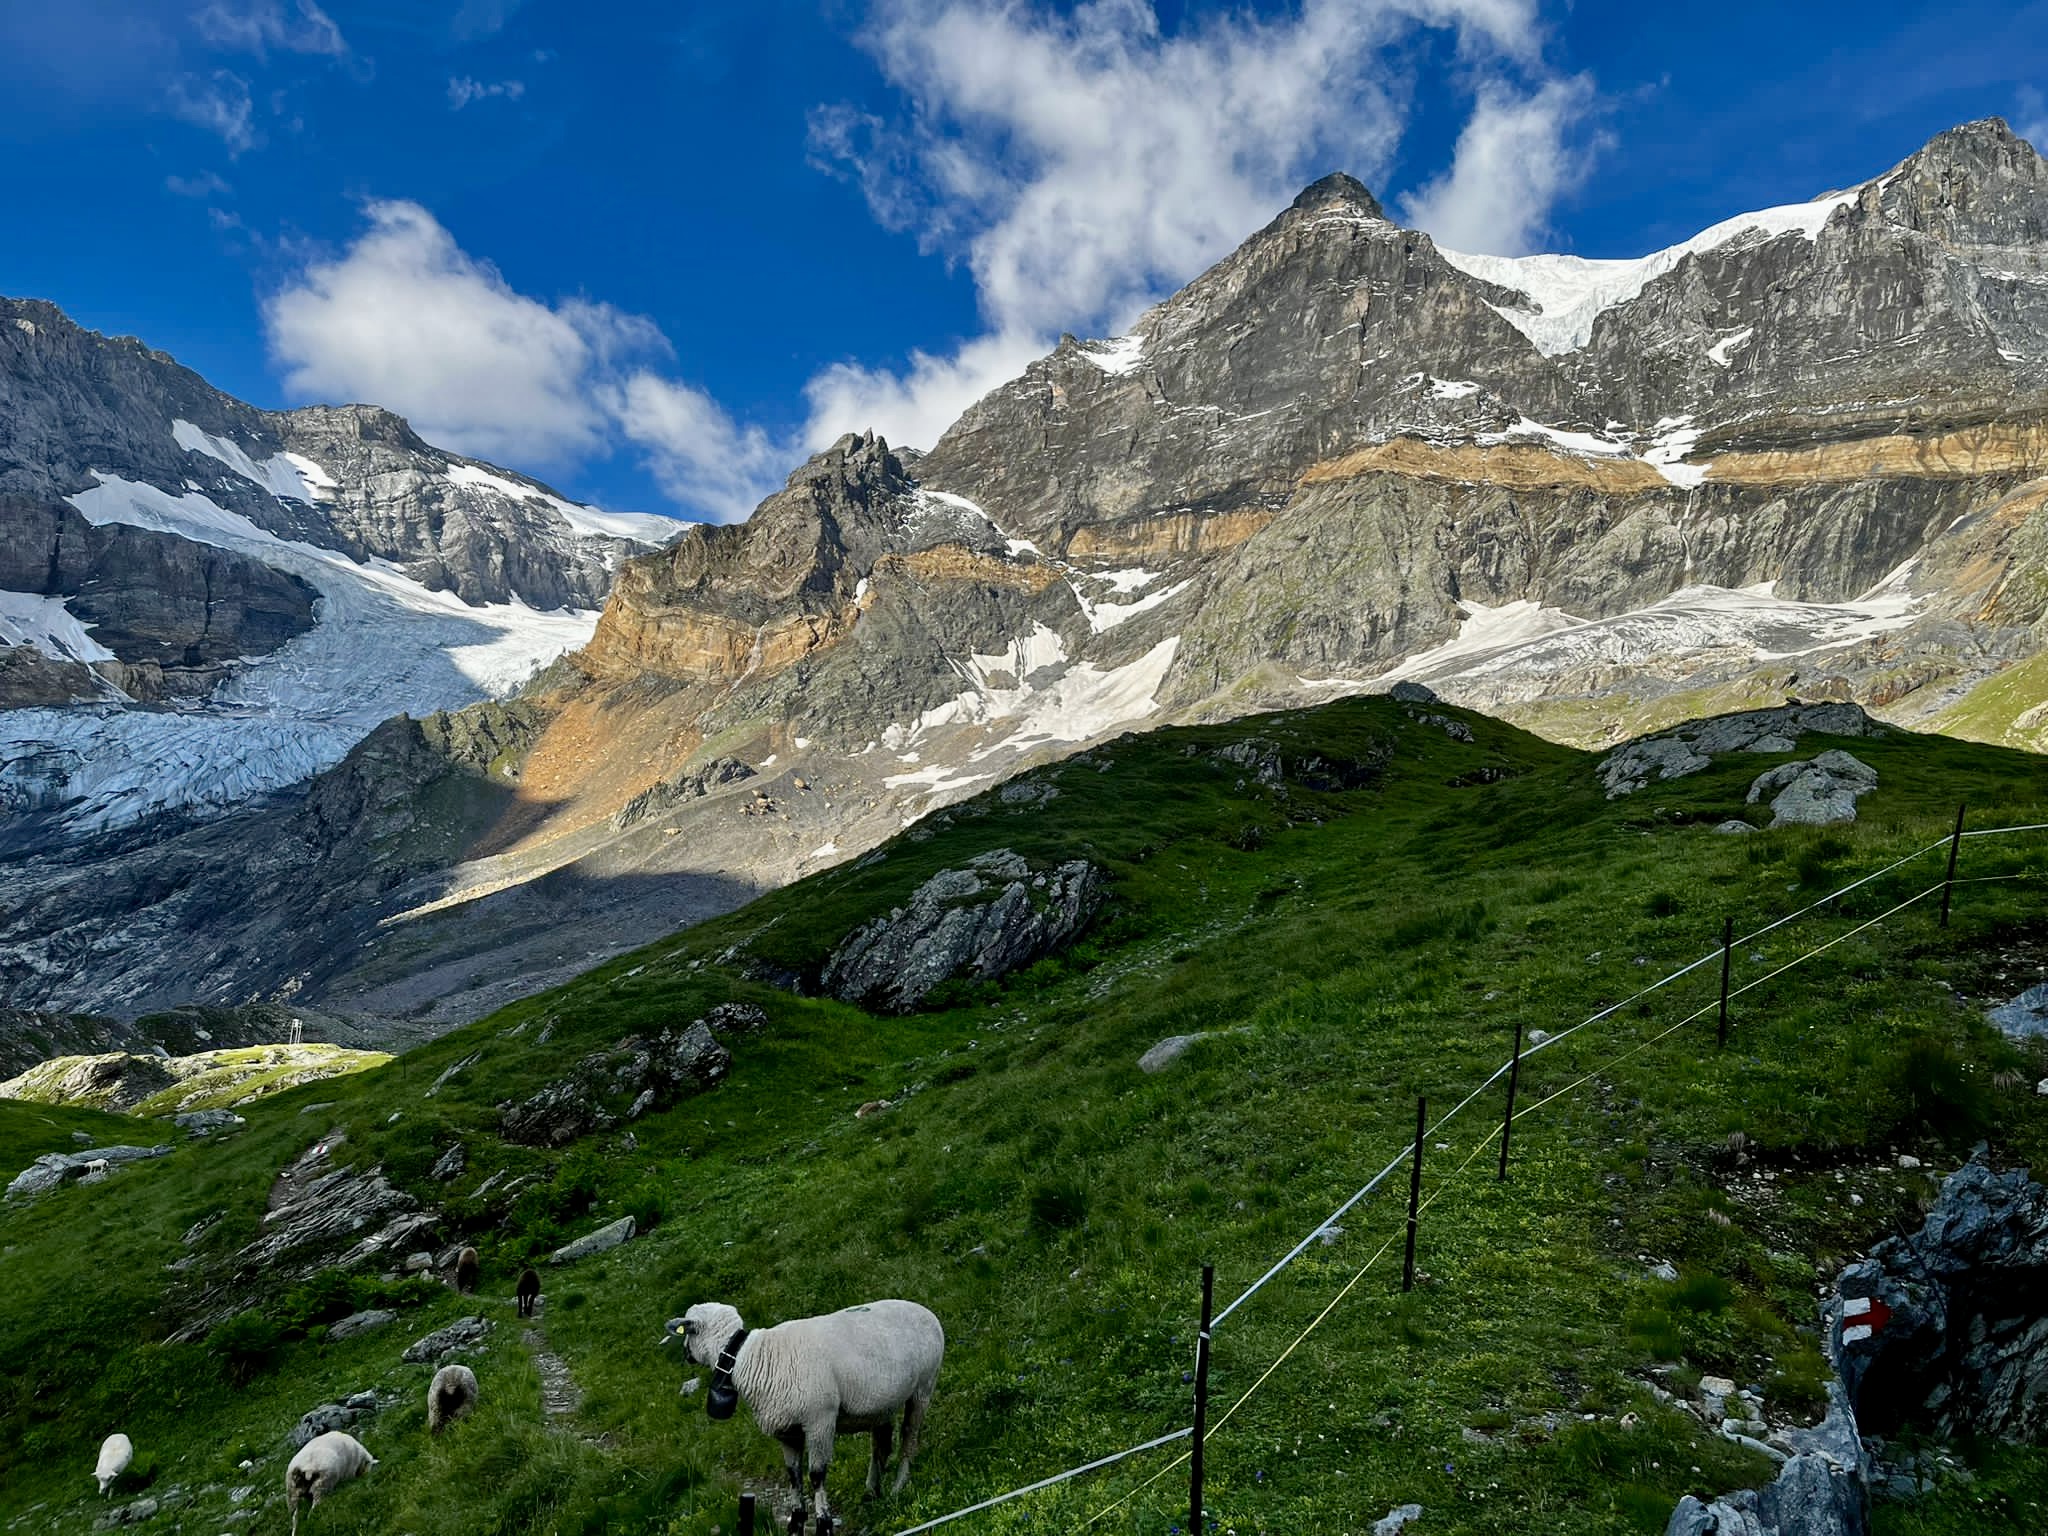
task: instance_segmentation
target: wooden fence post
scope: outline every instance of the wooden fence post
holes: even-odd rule
[[[1505,1112],[1501,1134],[1498,1165],[1498,1180],[1504,1182],[1507,1178],[1510,1138],[1517,1090],[1520,1058],[1522,1053],[1523,1021],[1518,1017],[1516,1022],[1514,1049],[1509,1072]]]
[[[1960,843],[1963,830],[1966,805],[1959,803],[1954,830],[1951,841],[1941,907],[1940,925],[1943,929],[1949,926],[1952,893],[1957,867]]]
[[[752,1493],[743,1493],[740,1498],[738,1525],[739,1536],[755,1536],[756,1498]]]
[[[1214,1266],[1206,1263],[1202,1270],[1202,1297],[1195,1372],[1190,1484],[1190,1532],[1197,1536],[1203,1531],[1204,1485],[1205,1468],[1204,1451],[1209,1365],[1210,1361]]]
[[[1415,1251],[1418,1222],[1419,1197],[1426,1125],[1426,1098],[1418,1095],[1416,1131],[1412,1163],[1404,1264],[1403,1293],[1412,1291],[1414,1280]]]
[[[1732,916],[1724,918],[1723,947],[1723,960],[1721,975],[1717,1037],[1717,1049],[1725,1048],[1728,1031],[1728,1008],[1732,951]]]

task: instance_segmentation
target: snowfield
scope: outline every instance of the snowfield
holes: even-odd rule
[[[335,551],[278,537],[196,493],[174,495],[149,485],[97,473],[98,485],[69,499],[88,522],[149,528],[245,554],[307,580],[320,594],[315,627],[268,656],[253,659],[202,704],[174,711],[121,706],[0,712],[0,811],[51,811],[79,830],[105,830],[168,811],[217,811],[330,767],[377,723],[398,713],[426,714],[509,692],[550,660],[587,642],[599,616],[592,610],[537,611],[519,603],[470,607],[451,593],[430,591],[385,561],[355,562]],[[74,619],[72,636],[45,609],[39,622],[56,644],[91,643]]]
[[[1722,221],[1683,242],[1642,257],[1630,259],[1591,259],[1559,253],[1512,257],[1460,253],[1438,247],[1445,261],[1470,275],[1527,296],[1536,308],[1495,306],[1496,312],[1518,329],[1547,357],[1577,351],[1588,344],[1597,314],[1634,298],[1652,281],[1670,271],[1683,257],[1743,241],[1758,243],[1794,234],[1813,241],[1837,209],[1855,203],[1860,187],[1802,203],[1761,210]],[[1713,359],[1726,367],[1725,356]]]

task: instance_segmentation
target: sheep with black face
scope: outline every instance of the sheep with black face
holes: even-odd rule
[[[779,1442],[793,1488],[801,1498],[806,1461],[814,1513],[822,1520],[828,1512],[825,1484],[837,1434],[872,1435],[867,1492],[878,1496],[894,1438],[902,1434],[893,1493],[905,1485],[944,1353],[944,1332],[936,1316],[918,1303],[882,1300],[821,1316],[789,1321],[769,1328],[748,1330],[735,1308],[719,1303],[699,1303],[668,1323],[664,1339],[681,1338],[688,1359],[713,1369],[713,1387],[706,1406],[712,1418],[730,1418],[737,1400],[745,1400],[762,1431]]]

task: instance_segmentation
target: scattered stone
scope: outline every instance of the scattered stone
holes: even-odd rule
[[[437,1095],[441,1088],[458,1074],[480,1060],[482,1052],[477,1051],[464,1056],[442,1071],[422,1096],[430,1099]]]
[[[1877,786],[1877,772],[1847,753],[1838,750],[1825,752],[1809,761],[1782,764],[1755,778],[1745,798],[1752,805],[1769,795],[1774,816],[1770,826],[1799,825],[1822,826],[1855,821],[1855,800]]]
[[[479,1351],[483,1340],[491,1332],[494,1325],[490,1320],[480,1316],[469,1316],[460,1319],[415,1341],[404,1350],[401,1358],[406,1363],[439,1363],[455,1354]]]
[[[353,1395],[344,1402],[334,1402],[321,1405],[303,1415],[289,1434],[290,1445],[295,1451],[322,1434],[338,1430],[347,1430],[378,1410],[379,1404],[374,1393],[366,1392]]]
[[[1689,775],[1707,769],[1715,755],[1743,751],[1789,751],[1807,733],[1851,737],[1872,737],[1883,733],[1859,706],[1849,703],[1792,704],[1696,721],[1624,744],[1599,761],[1595,771],[1610,799],[1636,792],[1650,783]]]
[[[501,1128],[507,1139],[529,1145],[557,1147],[593,1131],[611,1129],[618,1121],[715,1086],[730,1069],[730,1052],[714,1038],[707,1020],[699,1019],[679,1031],[666,1028],[651,1041],[633,1035],[619,1041],[612,1049],[587,1055],[567,1074],[501,1114]],[[639,1102],[649,1092],[653,1098]]]
[[[330,1342],[337,1342],[361,1335],[383,1327],[396,1320],[398,1313],[388,1310],[372,1309],[354,1313],[337,1321],[329,1327],[327,1337]]]
[[[1668,1261],[1660,1260],[1650,1267],[1649,1273],[1653,1279],[1666,1283],[1675,1283],[1679,1278],[1679,1271]]]
[[[1897,1155],[1897,1166],[1904,1170],[1911,1170],[1920,1168],[1922,1164],[1920,1159],[1909,1154],[1901,1154]]]
[[[1035,779],[1007,782],[998,791],[998,799],[1003,804],[1017,806],[1038,806],[1046,804],[1058,797],[1060,791],[1056,785],[1047,780]]]
[[[2048,984],[2040,984],[2028,988],[2010,1001],[1988,1011],[1987,1019],[2014,1040],[2048,1038]]]
[[[1398,1536],[1405,1526],[1421,1517],[1424,1508],[1419,1504],[1409,1503],[1397,1507],[1375,1522],[1372,1528],[1372,1536]]]
[[[888,1012],[913,1012],[940,983],[961,975],[989,981],[1007,974],[1068,943],[1085,927],[1107,894],[1103,871],[1083,859],[1037,868],[1009,849],[997,849],[969,861],[967,867],[942,870],[920,885],[907,904],[853,931],[833,951],[821,974],[821,989],[843,1001]]]
[[[1389,690],[1389,697],[1395,701],[1406,704],[1427,705],[1441,702],[1439,696],[1425,685],[1409,680],[1403,680],[1395,683]]]
[[[433,1255],[428,1252],[414,1252],[407,1255],[401,1268],[405,1274],[416,1274],[428,1272],[434,1267]]]
[[[637,1119],[653,1106],[656,1099],[656,1091],[652,1086],[641,1091],[628,1108],[626,1118]]]
[[[101,1530],[142,1523],[153,1518],[161,1507],[159,1499],[146,1497],[103,1513],[95,1520],[95,1528]]]
[[[719,757],[696,769],[685,769],[635,796],[612,817],[613,829],[622,831],[649,817],[706,795],[713,789],[754,776],[756,770],[744,762],[728,757]]]
[[[1749,822],[1738,819],[1729,819],[1716,824],[1712,830],[1717,834],[1732,835],[1750,834],[1756,830]]]
[[[430,1177],[437,1181],[446,1182],[458,1177],[466,1169],[466,1145],[458,1141],[440,1156],[430,1171]]]
[[[110,1146],[73,1154],[51,1153],[38,1156],[32,1165],[14,1178],[7,1187],[4,1198],[31,1197],[47,1192],[68,1181],[81,1180],[94,1171],[104,1174],[107,1169],[127,1162],[167,1155],[171,1150],[169,1143],[152,1147]]]
[[[555,1251],[551,1258],[553,1264],[564,1264],[613,1249],[630,1240],[636,1233],[635,1219],[628,1215],[595,1230]]]
[[[716,1034],[741,1034],[753,1032],[767,1025],[768,1017],[764,1009],[752,1003],[732,1002],[715,1005],[699,1021]]]
[[[887,1110],[892,1106],[885,1100],[866,1101],[855,1110],[855,1119],[864,1119]]]
[[[210,1109],[177,1114],[172,1117],[173,1124],[195,1138],[207,1136],[218,1130],[242,1126],[246,1123],[244,1118],[225,1109]]]
[[[70,1134],[74,1141],[82,1145],[90,1146],[95,1138],[89,1133],[82,1131],[74,1131]]]

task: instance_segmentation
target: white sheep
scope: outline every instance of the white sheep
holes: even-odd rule
[[[441,1430],[469,1412],[475,1405],[478,1395],[478,1383],[472,1369],[462,1364],[449,1364],[440,1368],[432,1378],[428,1395],[428,1427],[431,1434],[439,1434]]]
[[[300,1502],[305,1499],[314,1507],[341,1484],[362,1475],[379,1463],[362,1444],[347,1433],[338,1430],[324,1433],[311,1440],[294,1455],[287,1469],[285,1480],[287,1501],[291,1514],[293,1536],[297,1534]]]
[[[821,1520],[829,1513],[825,1485],[837,1433],[869,1433],[872,1439],[866,1490],[877,1496],[901,1413],[901,1443],[893,1493],[904,1488],[943,1357],[945,1338],[939,1320],[924,1306],[901,1300],[883,1300],[821,1316],[788,1321],[770,1328],[748,1331],[736,1309],[720,1303],[699,1303],[669,1322],[665,1337],[682,1337],[689,1360],[713,1368],[713,1388],[706,1406],[714,1418],[730,1417],[735,1393],[746,1401],[762,1431],[780,1443],[793,1488],[803,1497],[802,1469],[807,1459],[814,1512]],[[799,1508],[794,1529],[801,1529],[803,1513]]]
[[[113,1433],[104,1440],[100,1450],[95,1473],[101,1496],[107,1496],[112,1484],[130,1467],[133,1457],[133,1448],[129,1437],[122,1433]]]

